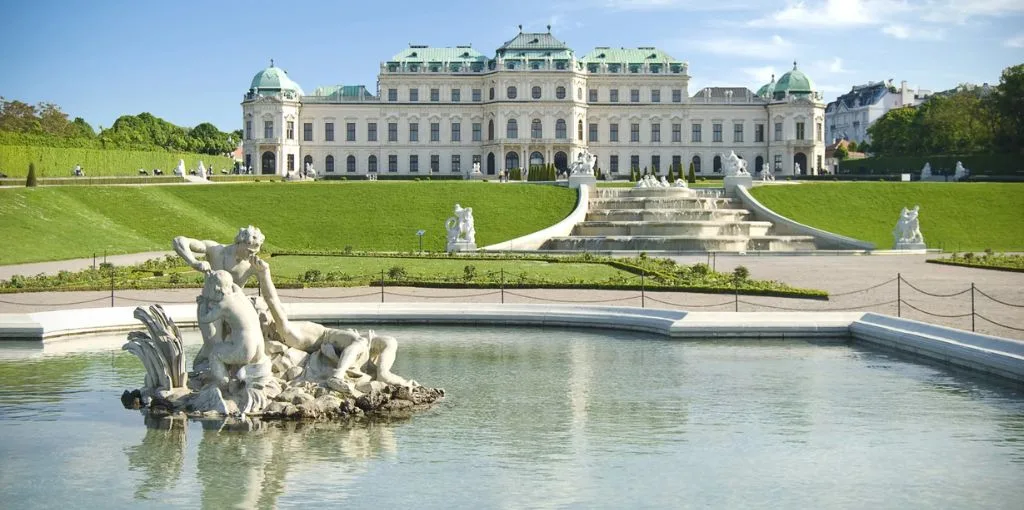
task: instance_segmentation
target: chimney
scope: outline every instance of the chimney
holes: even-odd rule
[[[903,91],[907,90],[907,82],[908,81],[905,80],[901,81],[901,85],[900,90]]]

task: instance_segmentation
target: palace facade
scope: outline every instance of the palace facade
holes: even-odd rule
[[[672,164],[688,171],[691,161],[698,175],[720,174],[730,150],[751,163],[751,173],[768,163],[778,175],[818,173],[824,158],[824,103],[808,77],[794,68],[756,92],[744,87],[707,87],[690,96],[688,65],[653,47],[625,48],[598,47],[581,58],[549,33],[520,32],[489,57],[468,46],[440,47],[412,45],[380,65],[377,89],[373,94],[364,86],[321,86],[308,95],[283,70],[272,65],[256,74],[242,102],[244,164],[256,173],[283,174],[311,164],[321,176],[361,177],[373,172],[403,175],[465,175],[477,161],[484,174],[493,175],[502,169],[553,163],[562,171],[584,146],[598,157],[597,167],[606,174],[628,177],[631,167],[665,173]]]

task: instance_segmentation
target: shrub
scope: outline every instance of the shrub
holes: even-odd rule
[[[404,267],[395,265],[388,269],[387,274],[390,279],[395,280],[401,280],[406,278],[407,273]]]
[[[26,182],[26,187],[34,187],[38,186],[37,178],[36,174],[35,165],[34,163],[30,163],[27,177]]]
[[[709,265],[704,263],[697,263],[690,267],[690,271],[694,276],[703,277],[711,273],[711,269]]]
[[[750,275],[749,269],[744,266],[740,265],[735,268],[733,272],[733,277],[738,281],[743,281],[748,279]]]
[[[322,280],[322,274],[320,270],[314,269],[310,269],[305,272],[300,279],[301,281],[306,282],[317,282]]]
[[[472,265],[466,265],[464,268],[464,273],[463,278],[467,281],[473,280],[476,277],[477,273],[476,267]]]
[[[695,183],[696,181],[695,171],[695,167],[692,161],[691,161],[687,178],[688,183]]]

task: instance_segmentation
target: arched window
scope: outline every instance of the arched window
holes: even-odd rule
[[[531,94],[532,98],[536,100],[541,98],[541,87],[537,86],[533,86],[531,92]]]
[[[533,119],[531,122],[531,138],[536,139],[543,138],[542,124],[540,119]]]
[[[544,156],[539,152],[534,152],[530,154],[529,164],[531,167],[535,166],[539,166],[544,164]]]
[[[567,139],[567,130],[566,123],[564,119],[559,119],[556,121],[555,134],[556,139]]]
[[[755,158],[754,172],[762,172],[762,168],[764,164],[764,158],[760,155]]]
[[[509,86],[507,89],[507,99],[508,99],[512,100],[517,98],[517,90],[515,86]]]
[[[489,98],[490,100],[494,100],[495,98],[495,90],[492,86],[489,90]]]
[[[305,155],[303,159],[303,169],[304,171],[308,164],[308,166],[312,167],[313,163],[313,159],[311,155]]]
[[[511,151],[506,154],[506,163],[505,168],[508,169],[519,168],[519,157],[518,153],[514,151]]]
[[[493,152],[489,152],[487,158],[487,162],[486,173],[490,175],[495,175],[495,156]]]
[[[370,155],[368,159],[368,173],[376,173],[378,170],[378,161],[376,155]]]
[[[583,125],[582,120],[579,120],[578,123],[577,134],[578,140],[582,141],[583,139]]]
[[[261,159],[261,174],[276,174],[276,157],[275,152],[267,151],[262,154]]]
[[[518,130],[517,123],[516,119],[509,119],[507,123],[507,131],[506,138],[510,139],[514,139],[518,138]]]
[[[556,89],[556,98],[559,99],[565,99],[566,94],[566,90],[564,86],[558,86]]]
[[[328,155],[325,159],[325,171],[328,172],[335,172],[334,158],[332,155]]]
[[[695,173],[700,173],[701,171],[701,160],[700,156],[696,155],[692,157],[692,165],[693,163]]]
[[[488,126],[488,140],[493,140],[494,138],[494,124],[493,120],[490,120]]]
[[[722,172],[722,159],[720,155],[716,155],[713,159],[713,171],[714,173],[718,173]]]
[[[356,172],[356,159],[354,155],[349,155],[346,159],[346,171],[352,173]]]

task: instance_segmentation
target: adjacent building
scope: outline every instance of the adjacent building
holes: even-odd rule
[[[623,48],[599,47],[581,57],[549,32],[543,33],[521,32],[487,56],[469,46],[439,47],[412,45],[380,64],[376,91],[360,86],[325,86],[308,95],[281,69],[273,65],[256,74],[242,101],[244,164],[259,173],[282,174],[311,164],[320,175],[358,177],[375,172],[402,175],[464,175],[478,162],[484,174],[551,163],[562,171],[585,146],[598,157],[597,167],[609,175],[628,176],[631,168],[646,169],[664,174],[672,164],[685,170],[692,164],[699,175],[719,174],[730,151],[751,162],[752,172],[767,163],[780,175],[816,173],[824,165],[825,105],[810,79],[793,64],[793,69],[755,92],[743,87],[708,87],[690,94],[688,65],[653,47]]]
[[[906,106],[916,106],[932,95],[931,91],[918,89],[912,90],[908,87],[906,81],[902,81],[898,90],[890,80],[886,82],[879,81],[852,87],[851,91],[838,97],[835,101],[828,104],[825,110],[826,122],[826,140],[833,142],[837,140],[853,141],[859,143],[871,140],[867,132],[868,127],[890,110]]]

